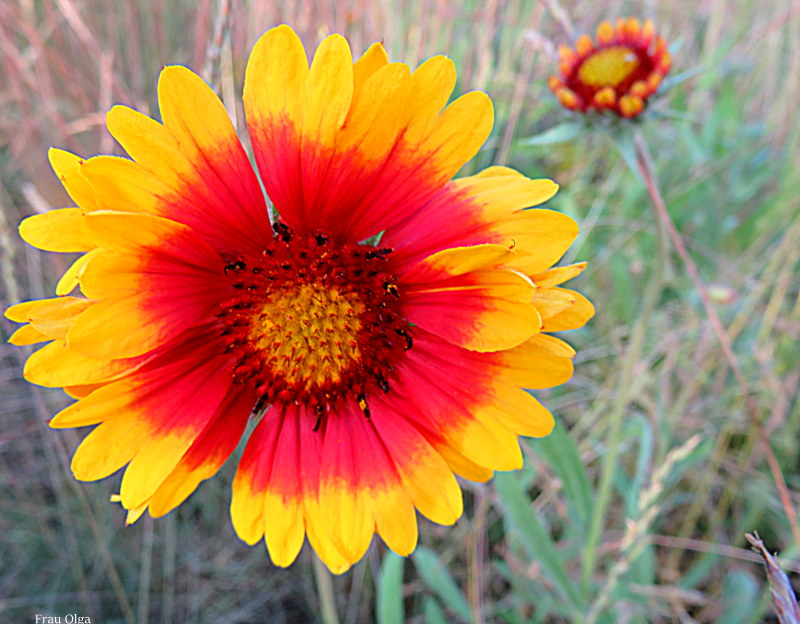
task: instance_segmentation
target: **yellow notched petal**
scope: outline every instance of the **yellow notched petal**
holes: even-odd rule
[[[355,95],[339,140],[342,150],[356,147],[364,157],[375,163],[381,162],[395,145],[400,134],[406,125],[409,113],[407,104],[410,94],[411,70],[403,63],[391,63],[381,67],[366,79],[362,89]]]
[[[81,291],[88,297],[95,300],[130,296],[143,292],[143,286],[147,283],[148,276],[138,269],[142,266],[144,258],[140,254],[124,253],[106,250],[102,250],[85,266],[80,279]]]
[[[69,294],[78,286],[81,273],[85,267],[91,260],[96,255],[101,251],[98,249],[94,249],[80,257],[70,266],[56,285],[56,294],[60,296],[64,296]]]
[[[178,222],[153,215],[102,210],[94,212],[84,217],[84,228],[103,248],[125,252],[142,250],[140,248],[164,247],[166,241],[175,236],[192,233],[191,228]],[[200,244],[199,237],[195,237],[193,242]]]
[[[463,513],[463,500],[461,490],[452,472],[442,457],[431,447],[425,444],[425,448],[420,448],[414,455],[413,461],[398,467],[404,485],[419,512],[432,521],[444,525],[452,525]]]
[[[157,433],[140,447],[128,466],[122,480],[120,495],[124,506],[129,509],[138,507],[146,503],[178,464],[185,453],[195,440],[198,432],[184,429],[178,432],[172,432],[167,434]]]
[[[375,522],[374,506],[368,491],[365,487],[329,480],[320,484],[320,509],[329,524],[327,530],[337,549],[351,565],[360,559],[368,548],[374,534]]]
[[[36,329],[52,339],[64,340],[69,329],[79,314],[89,307],[92,303],[85,298],[75,297],[58,297],[31,302],[34,305],[26,305],[24,312],[25,320],[32,324]]]
[[[183,152],[191,159],[203,159],[203,154],[216,149],[221,138],[236,138],[236,132],[227,111],[221,101],[210,87],[196,74],[184,66],[167,66],[161,72],[158,84],[158,93],[159,105],[165,128],[173,135],[180,145]]]
[[[78,208],[64,208],[50,211],[29,217],[20,223],[19,230],[21,238],[30,244],[40,249],[57,252],[80,252],[89,250],[94,247],[87,239],[80,226],[82,211]]]
[[[339,549],[328,529],[331,521],[330,516],[322,513],[322,508],[316,498],[307,495],[303,502],[305,525],[309,543],[316,554],[325,564],[333,574],[341,574],[347,571],[355,562],[348,559]]]
[[[28,321],[29,312],[44,300],[34,300],[19,303],[11,306],[5,310],[4,315],[11,321],[24,323]]]
[[[412,500],[405,488],[400,483],[388,484],[385,489],[373,489],[372,494],[375,510],[376,529],[386,544],[396,553],[402,556],[407,556],[415,549],[418,537],[417,521]]]
[[[498,298],[492,301],[493,307],[485,311],[476,319],[472,335],[460,345],[468,349],[483,352],[491,352],[515,347],[539,331],[542,322],[534,307],[529,302],[511,301]]]
[[[493,125],[494,117],[492,102],[485,93],[476,91],[463,95],[449,105],[440,115],[436,126],[424,142],[423,147],[432,147],[436,150],[431,163],[443,177],[450,179],[463,165],[474,157],[489,136]],[[417,141],[417,137],[410,135],[406,139],[413,144]]]
[[[162,199],[170,194],[170,188],[160,180],[161,174],[153,173],[138,163],[128,159],[116,156],[97,156],[86,160],[82,167],[82,172],[97,191],[99,199],[98,212],[110,210],[125,213],[147,213],[156,214],[162,209]]]
[[[544,203],[555,195],[559,186],[549,179],[530,179],[510,168],[495,166],[484,170],[473,176],[458,179],[451,182],[456,190],[468,193],[471,199],[481,207],[481,213],[487,221],[492,222],[504,219],[521,210]]]
[[[305,533],[302,501],[289,499],[266,491],[263,495],[263,531],[268,552],[273,563],[280,567],[287,567],[293,563],[303,545]]]
[[[37,330],[36,328],[29,324],[27,324],[17,329],[11,336],[8,341],[11,344],[17,346],[25,346],[51,340],[51,338]]]
[[[584,262],[581,262],[573,264],[559,267],[555,267],[531,276],[532,281],[540,288],[548,288],[556,286],[577,276],[584,271],[588,263]]]
[[[76,450],[71,465],[75,478],[82,481],[91,481],[104,478],[117,471],[130,461],[153,433],[151,425],[139,419],[137,414],[123,413],[98,425],[83,441]]]
[[[409,127],[406,132],[406,136],[411,143],[417,142],[422,138],[428,136],[439,121],[439,114],[446,105],[455,86],[456,80],[456,70],[453,62],[445,56],[437,56],[429,59],[417,68],[411,76],[411,92],[414,97],[411,104]]]
[[[209,468],[204,464],[197,469],[189,469],[182,461],[159,486],[157,490],[149,500],[148,505],[151,516],[155,518],[164,516],[183,502],[195,491],[200,483],[217,472],[216,465]]]
[[[444,432],[448,442],[460,453],[476,464],[498,471],[516,470],[522,466],[523,460],[517,436],[506,428],[497,426],[496,421],[487,423],[471,416],[467,421],[460,424],[457,429]]]
[[[366,79],[379,69],[388,63],[388,56],[382,43],[377,42],[372,44],[364,54],[353,64],[353,92],[354,94],[360,91]]]
[[[247,65],[243,95],[248,123],[257,126],[264,120],[285,118],[297,127],[301,126],[304,108],[307,98],[309,64],[301,41],[289,26],[281,25],[266,32],[255,44]]]
[[[145,504],[133,509],[128,510],[126,517],[126,526],[129,526],[135,523],[144,513],[147,509],[149,507]],[[110,496],[110,502],[115,503],[123,503],[120,494],[115,494]]]
[[[89,426],[98,424],[112,416],[118,417],[130,407],[130,398],[128,394],[130,387],[124,380],[98,389],[85,398],[68,406],[55,415],[49,422],[49,426],[56,429]]]
[[[67,333],[67,344],[76,351],[99,358],[119,359],[139,356],[168,342],[174,335],[174,329],[164,324],[162,320],[142,312],[140,297],[135,296],[98,301],[80,315]]]
[[[471,481],[483,483],[491,479],[494,474],[494,470],[480,465],[469,459],[455,449],[447,443],[434,444],[434,447],[447,463],[449,467],[454,473],[463,478]]]
[[[133,369],[135,365],[129,361],[121,360],[112,360],[88,356],[69,348],[61,340],[55,340],[32,354],[25,363],[24,374],[25,379],[33,383],[47,387],[58,387],[91,384],[110,381]]]
[[[126,518],[125,522],[126,526],[130,526],[140,519],[140,518],[148,508],[147,504],[145,504],[133,509],[129,509]]]
[[[571,378],[573,370],[573,365],[570,358],[575,353],[566,343],[545,334],[537,334],[527,341],[516,347],[498,354],[502,361],[504,369],[499,373],[505,378],[526,388],[535,389],[551,388],[563,384]]]
[[[421,265],[435,271],[442,271],[451,276],[457,276],[489,267],[496,268],[508,261],[515,253],[504,245],[490,244],[483,244],[466,247],[458,247],[446,249],[433,254],[424,259]]]
[[[576,299],[570,290],[559,288],[546,288],[537,290],[533,298],[533,302],[543,320],[548,319],[571,307],[576,303]]]
[[[264,505],[263,492],[256,492],[248,479],[241,470],[236,473],[233,484],[230,508],[230,514],[233,526],[239,538],[249,545],[255,545],[264,535],[263,513]]]
[[[180,143],[162,124],[139,112],[127,107],[116,105],[108,112],[106,118],[109,131],[132,158],[150,172],[157,174],[160,182],[170,188],[177,189],[181,187],[183,182],[179,173],[189,171],[192,166],[181,149]]]
[[[532,437],[544,437],[550,434],[554,426],[554,419],[549,411],[531,395],[518,387],[498,379],[494,385],[494,394],[493,399],[475,409],[475,416],[490,428],[495,424],[509,430],[515,434]]]
[[[81,167],[84,160],[79,156],[58,148],[50,148],[48,152],[49,161],[53,170],[64,186],[67,192],[76,204],[85,211],[97,210],[101,207],[98,202],[97,193],[90,183],[82,176]]]
[[[516,213],[499,222],[493,229],[511,241],[516,255],[510,266],[528,275],[540,273],[555,264],[563,255],[578,235],[578,225],[573,219],[562,213],[545,209],[532,209]]]
[[[552,315],[545,319],[543,317],[543,331],[551,332],[577,329],[585,325],[588,320],[594,316],[595,309],[591,302],[578,292],[566,289],[555,288],[547,290],[554,291],[556,290],[564,292],[560,295],[568,300],[572,304],[556,312],[551,308]],[[540,304],[536,303],[538,309]]]
[[[303,112],[304,117],[303,134],[311,140],[326,146],[332,146],[338,133],[346,118],[350,107],[353,94],[353,67],[350,49],[346,40],[341,35],[331,35],[321,43],[314,56],[309,74],[308,101]]]

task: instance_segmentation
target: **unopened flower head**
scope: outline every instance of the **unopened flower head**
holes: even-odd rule
[[[665,39],[655,35],[652,21],[647,20],[642,24],[637,18],[632,17],[625,19],[619,19],[615,27],[609,22],[602,22],[597,30],[595,43],[586,35],[579,36],[574,48],[560,47],[560,75],[549,77],[549,87],[564,107],[585,113],[589,111],[610,112],[626,118],[633,118],[642,113],[648,100],[658,89],[671,67],[671,60]]]
[[[50,162],[77,206],[30,217],[20,226],[23,239],[44,250],[83,253],[58,284],[55,298],[21,303],[7,310],[7,317],[25,324],[11,338],[15,345],[47,343],[27,359],[24,376],[35,384],[62,388],[76,401],[49,421],[54,428],[95,426],[76,451],[71,469],[80,480],[102,479],[126,466],[118,497],[132,523],[146,511],[160,517],[179,505],[233,453],[251,421],[253,426],[233,484],[231,516],[237,534],[250,545],[264,539],[273,562],[283,567],[293,563],[306,538],[331,571],[343,572],[363,556],[376,531],[397,554],[408,555],[417,543],[417,511],[436,523],[453,524],[462,513],[462,496],[455,475],[480,482],[523,464],[517,436],[546,436],[555,424],[551,415],[525,388],[548,388],[571,377],[573,348],[548,333],[582,327],[594,310],[582,295],[559,285],[582,272],[584,263],[553,268],[578,234],[573,219],[550,209],[528,209],[552,198],[557,185],[496,166],[469,177],[451,179],[488,138],[493,122],[492,103],[484,93],[471,92],[448,103],[457,78],[452,61],[438,55],[412,72],[404,63],[389,63],[382,44],[375,44],[354,64],[347,40],[335,34],[322,41],[310,66],[300,40],[287,25],[267,31],[257,43],[247,66],[243,97],[255,163],[254,169],[219,98],[197,75],[181,65],[164,68],[157,87],[162,123],[121,105],[108,112],[108,129],[131,157],[83,157],[52,149]]]

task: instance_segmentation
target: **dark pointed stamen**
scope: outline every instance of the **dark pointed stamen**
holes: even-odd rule
[[[398,334],[404,338],[406,342],[406,346],[405,349],[406,351],[411,349],[413,345],[413,341],[411,336],[407,330],[398,328],[394,331]]]
[[[278,236],[286,243],[290,242],[292,237],[292,232],[288,225],[278,221],[273,224],[273,229]]]
[[[367,419],[370,419],[371,415],[369,407],[365,396],[362,394],[357,396],[357,402],[359,407],[362,411]]]
[[[322,404],[317,404],[314,406],[315,418],[315,423],[313,431],[316,432],[320,429],[322,418],[324,414],[324,408]]]

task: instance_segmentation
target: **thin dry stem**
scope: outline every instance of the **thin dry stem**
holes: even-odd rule
[[[758,413],[758,407],[749,390],[749,385],[732,347],[731,341],[712,303],[707,290],[700,277],[696,265],[690,255],[667,210],[658,188],[652,181],[645,180],[652,198],[655,210],[676,250],[693,284],[699,295],[714,332],[721,346],[725,360],[731,369],[743,395],[747,413],[764,452],[784,510],[788,519],[798,553],[800,550],[800,528],[797,521],[797,515],[791,501],[791,497],[779,464],[770,444]],[[636,136],[636,148],[643,157],[652,162],[649,152],[640,134]]]

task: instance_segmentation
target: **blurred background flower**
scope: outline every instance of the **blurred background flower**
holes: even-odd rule
[[[623,117],[630,118],[638,116],[643,110],[648,100],[658,89],[671,67],[671,59],[664,37],[655,36],[653,21],[645,20],[643,24],[635,17],[617,19],[616,28],[608,21],[601,22],[597,29],[595,42],[587,35],[581,35],[575,43],[574,49],[565,45],[559,48],[559,66],[560,76],[551,76],[548,81],[550,88],[564,107],[582,112],[593,111],[612,111]]]
[[[522,443],[527,465],[519,473],[498,475],[489,485],[468,487],[463,519],[449,530],[421,521],[420,547],[408,561],[376,548],[330,587],[340,622],[580,622],[599,604],[598,622],[764,622],[771,603],[758,556],[747,549],[744,533],[757,529],[769,550],[785,552],[784,570],[800,572],[791,527],[742,398],[694,285],[677,259],[671,256],[660,301],[647,326],[622,424],[619,458],[612,475],[612,498],[590,566],[585,547],[609,433],[608,410],[622,382],[620,372],[655,253],[648,198],[620,152],[579,123],[564,124],[565,111],[546,84],[558,67],[557,48],[622,15],[651,20],[670,45],[673,67],[655,107],[667,118],[643,127],[668,209],[705,284],[723,284],[732,297],[712,296],[786,480],[792,505],[797,503],[800,419],[796,350],[800,329],[800,205],[799,201],[800,1],[761,3],[708,0],[686,4],[641,2],[427,1],[269,3],[215,0],[111,3],[99,0],[14,0],[0,3],[0,271],[2,303],[49,296],[70,260],[25,248],[14,231],[22,217],[71,204],[46,162],[46,147],[55,144],[80,153],[119,152],[104,128],[105,111],[118,102],[154,115],[156,75],[163,64],[184,63],[205,76],[221,96],[240,132],[244,129],[240,90],[247,53],[259,35],[281,21],[293,24],[309,50],[331,31],[347,35],[356,54],[383,39],[391,59],[417,65],[432,54],[447,53],[460,68],[456,92],[485,89],[495,102],[496,123],[489,141],[463,175],[495,163],[558,181],[562,190],[549,204],[581,222],[581,235],[565,259],[594,258],[575,286],[602,310],[588,327],[565,336],[579,351],[574,381],[542,399],[560,418],[552,437]],[[0,438],[0,550],[5,565],[0,574],[0,620],[32,622],[34,612],[87,614],[101,621],[208,622],[315,621],[320,611],[308,551],[288,570],[275,570],[262,552],[239,543],[228,520],[232,463],[166,519],[125,528],[122,511],[108,502],[109,483],[74,484],[68,458],[85,433],[54,435],[43,422],[68,401],[52,392],[41,393],[21,380],[22,350],[3,345]]]

